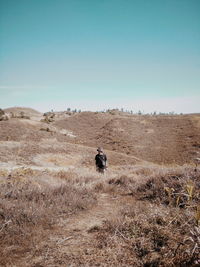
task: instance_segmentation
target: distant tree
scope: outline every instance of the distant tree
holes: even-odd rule
[[[20,117],[23,118],[24,118],[25,114],[25,112],[23,111],[20,112]]]
[[[0,108],[0,115],[4,115],[5,114],[4,110]]]
[[[142,115],[142,113],[139,109],[138,114],[138,115]]]
[[[71,108],[67,108],[67,111],[70,112],[71,110]]]

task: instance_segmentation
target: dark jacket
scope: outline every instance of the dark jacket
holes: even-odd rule
[[[95,157],[96,165],[98,168],[102,168],[102,169],[106,168],[106,164],[107,158],[105,154],[97,154]]]

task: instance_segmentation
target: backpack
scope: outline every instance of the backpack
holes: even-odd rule
[[[99,158],[98,165],[100,168],[105,168],[106,166],[106,160],[104,155],[99,155],[98,160]]]

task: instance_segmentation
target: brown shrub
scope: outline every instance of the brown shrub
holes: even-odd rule
[[[131,264],[135,261],[137,266],[195,266],[199,264],[200,260],[199,256],[200,250],[200,229],[196,217],[199,198],[199,179],[200,172],[194,172],[191,168],[174,169],[174,172],[171,168],[160,171],[155,171],[147,181],[135,188],[134,195],[141,200],[136,202],[134,198],[132,203],[126,204],[123,208],[120,214],[116,217],[106,221],[103,227],[96,229],[95,235],[96,239],[96,248],[104,251],[108,251],[109,257],[115,257],[111,254],[115,254],[119,249],[124,252],[117,256],[120,263],[125,261],[127,264]],[[122,177],[115,179],[108,180],[113,185],[124,188],[134,181],[130,178]],[[178,206],[176,198],[177,193],[186,197],[186,204],[183,209],[179,202]],[[195,189],[192,192],[191,197],[189,197],[188,185],[190,180]],[[172,192],[172,199],[169,200],[169,196],[164,187],[175,188]],[[124,255],[127,255],[128,259],[124,259]]]
[[[144,205],[141,213],[141,205],[137,206],[124,212],[116,219],[105,222],[104,227],[98,230],[96,234],[96,247],[105,250],[109,248],[110,253],[116,253],[117,248],[120,246],[124,254],[118,259],[120,263],[124,259],[124,255],[128,254],[129,261],[134,258],[138,264],[137,266],[188,266],[196,263],[199,259],[199,250],[197,246],[195,249],[195,238],[192,242],[190,230],[195,229],[194,225],[191,222],[191,215],[185,215],[179,210],[169,210],[169,208],[160,209],[160,207],[151,207],[148,205]]]
[[[160,176],[156,174],[149,177],[145,184],[140,185],[137,189],[138,194],[139,192],[140,199],[148,199],[153,201],[160,202],[163,204],[169,205],[170,204],[174,206],[184,207],[189,206],[196,205],[199,199],[200,195],[200,171],[194,172],[193,168],[185,169],[185,172],[180,171],[178,174],[176,169],[172,174],[171,170]]]

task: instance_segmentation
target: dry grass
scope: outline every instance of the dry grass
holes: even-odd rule
[[[41,265],[47,262],[63,266],[67,263],[76,266],[80,265],[93,266],[97,265],[102,266],[126,266],[130,265],[139,266],[196,266],[199,262],[199,240],[200,236],[199,223],[199,208],[198,204],[200,189],[200,170],[186,166],[180,167],[160,167],[148,164],[149,166],[138,165],[134,166],[128,166],[120,171],[108,171],[105,175],[101,175],[92,170],[86,168],[55,172],[49,171],[42,172],[29,169],[18,169],[13,171],[10,176],[6,176],[6,172],[1,172],[0,195],[1,199],[0,206],[0,219],[1,225],[0,230],[1,250],[0,265],[7,266],[12,266],[14,261],[17,267],[21,265],[28,266],[26,257],[32,257],[35,265],[37,257],[43,257],[38,261]],[[61,218],[71,218],[79,213],[90,215],[90,208],[95,206],[96,201],[101,194],[106,194],[117,199],[120,212],[114,216],[110,215],[104,222],[103,226],[95,225],[88,229],[88,236],[91,240],[87,248],[80,248],[78,255],[73,253],[60,253],[60,262],[56,257],[59,248],[49,248],[45,242],[47,236],[57,232],[62,236],[62,240],[66,240],[62,234],[62,228],[57,228]],[[51,258],[47,259],[45,255],[51,250]]]
[[[1,200],[0,205],[0,239],[1,245],[0,266],[11,266],[15,260],[31,252],[32,255],[36,253],[38,245],[47,234],[50,231],[54,229],[58,218],[63,216],[66,218],[71,216],[81,210],[87,209],[87,208],[95,203],[95,195],[87,188],[82,184],[77,185],[74,181],[70,183],[70,179],[67,179],[61,183],[58,181],[54,186],[44,183],[43,179],[38,176],[39,172],[33,174],[31,170],[17,170],[10,176],[1,180],[0,187],[0,196]]]
[[[56,118],[51,127],[56,129],[55,133],[40,130],[45,124],[31,119],[29,121],[13,118],[8,121],[0,122],[0,159],[1,163],[0,178],[0,239],[1,245],[0,266],[80,266],[196,266],[200,263],[198,258],[200,237],[200,208],[199,204],[200,190],[200,171],[197,166],[195,170],[190,165],[178,166],[174,164],[190,163],[199,154],[199,133],[198,126],[192,115],[188,116],[128,116],[84,112],[67,118]],[[103,145],[109,160],[109,168],[104,176],[96,172],[94,166],[94,157],[98,145]],[[77,138],[72,138],[63,134],[63,130],[73,132]],[[18,165],[25,168],[15,169]],[[166,163],[173,164],[167,167]],[[32,115],[37,118],[37,113]]]
[[[115,193],[119,191],[119,186],[122,192],[126,192],[126,190],[132,188],[133,200],[123,207],[118,217],[112,218],[106,222],[102,228],[96,230],[96,251],[101,250],[101,254],[107,259],[102,260],[102,264],[110,262],[123,265],[148,266],[197,266],[200,262],[199,254],[200,250],[199,206],[200,182],[200,170],[195,171],[191,168],[185,167],[169,168],[149,170],[150,175],[149,178],[143,179],[142,183],[136,185],[134,180],[136,176],[132,178],[123,176],[104,182],[109,184],[112,180],[111,191]],[[105,183],[101,188],[98,185],[98,190],[105,190]],[[170,197],[166,187],[175,189],[170,191]],[[176,201],[179,196],[179,202]]]

